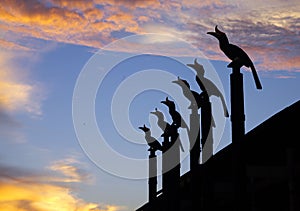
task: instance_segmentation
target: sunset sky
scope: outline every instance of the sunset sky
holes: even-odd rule
[[[0,210],[65,211],[69,210],[88,211],[125,211],[134,210],[147,201],[147,181],[144,177],[147,173],[145,162],[148,153],[142,132],[136,128],[144,124],[153,126],[156,119],[148,115],[156,106],[167,114],[167,109],[159,102],[169,95],[174,100],[181,98],[180,88],[170,82],[178,76],[188,80],[194,90],[199,90],[194,81],[194,72],[185,65],[193,62],[195,57],[206,67],[206,75],[223,90],[230,112],[229,78],[230,70],[226,66],[229,61],[219,49],[217,40],[206,33],[213,30],[216,25],[227,34],[231,42],[240,46],[248,53],[254,62],[263,86],[263,90],[256,90],[252,76],[247,68],[243,68],[245,96],[246,132],[258,125],[271,116],[300,98],[300,3],[295,0],[263,0],[253,1],[231,0],[105,0],[2,0],[0,6]],[[215,152],[230,143],[230,119],[219,118],[224,128]],[[130,164],[107,156],[106,151],[101,151],[105,144],[123,158],[130,158]],[[93,127],[85,112],[93,113],[103,136],[93,135]],[[164,57],[146,56],[141,54],[158,54]],[[103,76],[103,81],[97,93],[97,83],[101,80]],[[158,138],[160,131],[154,128],[154,135]],[[182,171],[186,170],[187,165],[185,160]],[[107,141],[103,146],[99,139]],[[127,130],[127,123],[133,126]],[[82,87],[79,81],[85,81]]]

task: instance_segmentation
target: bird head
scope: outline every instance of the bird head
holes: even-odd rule
[[[197,62],[197,59],[195,59],[194,62],[194,64],[187,64],[187,66],[191,67],[197,72],[197,76],[199,77],[203,77],[204,75],[204,69],[202,65]]]
[[[144,132],[148,132],[150,129],[145,126],[145,125],[144,123],[143,127],[139,127],[139,129],[143,130]]]
[[[206,33],[215,37],[221,42],[227,42],[229,43],[228,39],[225,33],[219,30],[217,26],[216,24],[215,28],[215,32],[208,32]]]
[[[175,109],[175,103],[172,101],[168,99],[168,98],[167,96],[165,101],[162,101],[160,102],[168,106],[170,110],[171,107],[171,109]]]
[[[189,84],[186,80],[182,79],[179,77],[178,76],[177,80],[171,82],[177,84],[182,87],[185,88],[183,87],[188,87],[186,88],[190,89],[190,85]]]
[[[155,107],[155,111],[150,112],[150,113],[155,115],[159,118],[164,118],[164,117],[163,113],[156,108]]]

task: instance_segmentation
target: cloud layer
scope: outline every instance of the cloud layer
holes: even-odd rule
[[[259,66],[258,70],[277,70],[300,71],[299,53],[300,45],[300,7],[296,0],[288,1],[274,0],[247,2],[237,0],[215,1],[168,1],[150,0],[142,1],[112,0],[106,1],[100,0],[78,1],[56,0],[46,0],[42,1],[32,0],[28,1],[22,0],[4,0],[0,6],[0,30],[6,31],[0,43],[3,47],[25,49],[31,49],[36,47],[33,40],[29,43],[25,40],[32,38],[88,46],[98,48],[114,40],[126,35],[143,33],[147,32],[171,34],[187,40],[195,45],[211,59],[225,60],[224,56],[220,54],[216,41],[206,35],[207,31],[213,30],[214,26],[218,24],[226,32],[231,40],[246,49]]]
[[[24,111],[32,114],[33,115],[41,115],[40,103],[42,99],[39,96],[39,87],[28,80],[26,76],[26,71],[17,66],[12,60],[12,55],[6,52],[0,51],[0,110],[4,111],[13,112],[22,112]]]
[[[34,211],[82,211],[118,211],[124,209],[120,206],[112,205],[103,205],[101,204],[88,202],[74,195],[72,189],[67,184],[70,182],[85,183],[87,175],[79,165],[80,162],[72,158],[67,158],[53,163],[49,168],[51,171],[40,173],[31,170],[23,169],[17,167],[7,166],[0,164],[0,210],[21,211],[29,210]],[[60,176],[56,175],[56,173],[64,173]]]

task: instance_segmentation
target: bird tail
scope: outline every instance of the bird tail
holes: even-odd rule
[[[180,148],[183,153],[184,151],[184,149],[181,139],[179,141]]]
[[[229,115],[225,100],[223,95],[221,93],[220,97],[224,112],[224,116],[227,117],[229,117]]]
[[[262,86],[258,77],[257,71],[256,70],[253,64],[253,62],[250,66],[250,67],[252,71],[252,73],[256,86],[257,89],[262,89]]]

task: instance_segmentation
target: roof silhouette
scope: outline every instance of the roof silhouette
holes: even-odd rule
[[[300,113],[300,99],[294,103],[280,111],[247,133],[243,141],[238,144],[237,148],[243,159],[244,163],[242,172],[245,176],[245,180],[241,181],[245,186],[247,191],[246,196],[247,200],[242,210],[253,210],[257,211],[270,210],[300,210],[300,143],[299,123]],[[191,184],[191,179],[194,175],[188,172],[180,177],[180,208],[177,210],[233,210],[235,201],[234,194],[233,162],[235,147],[232,143],[218,152],[205,163],[199,166],[195,173],[200,182],[196,184]],[[143,205],[136,211],[156,210],[154,211],[167,210],[164,194],[160,194],[154,202]],[[199,198],[199,205],[193,206],[191,200],[195,196]],[[190,188],[196,186],[197,188]]]

